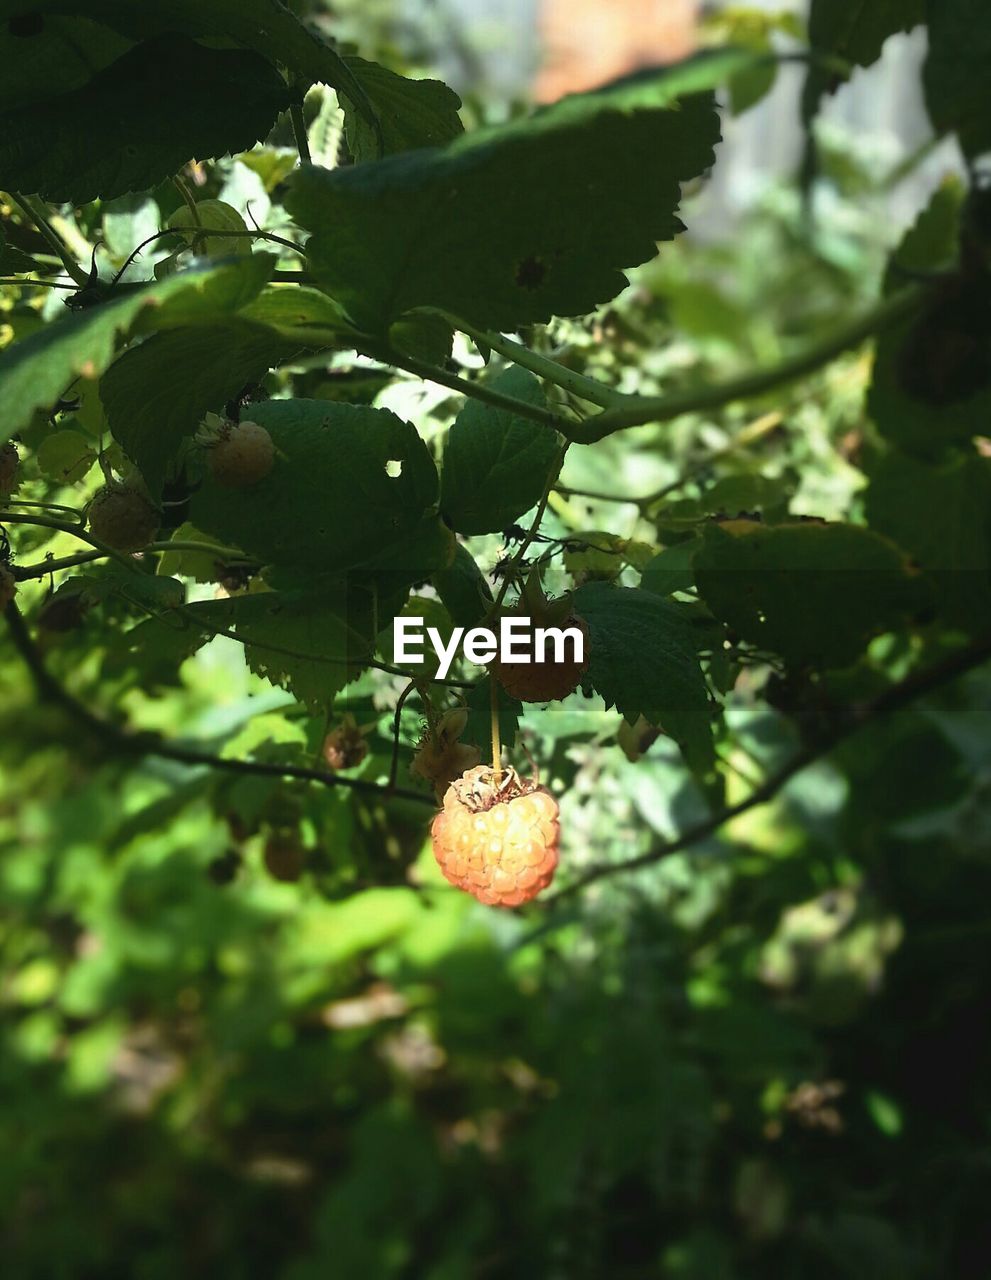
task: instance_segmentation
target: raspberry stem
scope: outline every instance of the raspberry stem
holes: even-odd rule
[[[492,748],[492,770],[494,787],[499,788],[502,779],[499,704],[499,693],[498,684],[493,673],[490,669],[491,744]]]

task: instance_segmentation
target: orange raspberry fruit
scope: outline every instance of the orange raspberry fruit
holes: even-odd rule
[[[569,658],[562,662],[555,661],[553,643],[546,637],[539,661],[523,662],[497,662],[493,664],[494,674],[508,694],[521,701],[531,703],[543,703],[562,699],[577,690],[588,665],[589,636],[585,621],[575,614],[571,614],[559,625],[562,629],[577,628],[583,636],[583,660],[579,662]],[[569,640],[565,652],[574,653],[574,645]]]
[[[431,830],[434,855],[445,878],[486,905],[512,907],[531,901],[552,881],[558,862],[559,830],[559,806],[549,791],[533,782],[521,780],[513,769],[504,770],[500,785],[496,787],[490,766],[477,766],[452,783],[444,797],[443,807],[434,819]]]

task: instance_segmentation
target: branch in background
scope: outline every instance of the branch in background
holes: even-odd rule
[[[991,633],[930,667],[917,672],[892,685],[874,699],[853,709],[849,717],[831,733],[804,748],[742,800],[699,823],[674,840],[633,858],[611,863],[593,865],[574,881],[542,901],[547,906],[553,906],[599,880],[652,865],[709,837],[734,818],[773,799],[791,779],[867,725],[893,713],[991,660]]]
[[[630,396],[626,407],[609,409],[570,429],[570,436],[576,443],[591,444],[628,427],[666,422],[684,414],[710,411],[734,402],[758,397],[780,386],[815,372],[842,354],[854,348],[912,312],[925,295],[923,289],[911,288],[902,291],[878,304],[872,311],[808,349],[770,368],[704,387],[653,398]]]
[[[418,791],[381,785],[364,779],[346,777],[323,770],[264,762],[222,758],[201,749],[168,741],[153,733],[136,733],[103,719],[74,697],[48,670],[39,651],[32,640],[17,604],[11,601],[5,612],[12,642],[30,672],[40,700],[58,707],[101,741],[114,753],[137,760],[150,755],[237,774],[287,778],[343,787],[365,794],[397,798],[436,808],[433,798]]]
[[[688,465],[681,475],[651,493],[638,498],[611,494],[559,485],[555,486],[556,491],[567,497],[585,498],[598,501],[637,506],[645,514],[653,505],[686,486],[717,462],[745,447],[752,445],[779,428],[784,423],[784,416],[781,412],[775,411],[763,415],[743,428],[729,443]]]

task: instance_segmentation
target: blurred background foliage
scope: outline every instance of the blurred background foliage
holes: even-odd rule
[[[173,1280],[178,1276],[458,1280],[462,1277],[920,1280],[987,1275],[991,1173],[988,1019],[991,675],[976,672],[943,695],[863,732],[795,780],[777,801],[647,870],[604,882],[542,914],[508,915],[485,909],[442,883],[424,843],[423,809],[274,781],[225,778],[165,761],[124,762],[37,700],[25,669],[6,646],[0,668],[0,899],[2,910],[0,1125],[3,1274],[17,1280]],[[879,167],[861,140],[832,133],[813,204],[795,183],[770,180],[732,217],[700,192],[684,215],[705,225],[638,273],[626,294],[587,322],[561,322],[543,338],[565,362],[641,393],[769,362],[874,294],[899,231],[883,215],[885,193],[918,170]],[[870,361],[856,354],[766,403],[624,433],[570,456],[546,526],[556,537],[595,527],[626,540],[677,543],[702,515],[754,512],[857,518],[875,438],[863,411]],[[226,754],[306,758],[318,747],[325,725],[246,669],[234,642],[218,636],[193,657],[162,651],[158,684],[129,657],[120,602],[94,600],[83,618],[90,649],[52,628],[46,657],[72,675],[78,695],[124,706],[134,724],[218,742]],[[523,716],[524,739],[561,800],[566,868],[637,854],[701,818],[705,805],[666,738],[637,761],[617,715],[582,697]],[[298,7],[398,70],[429,70],[448,37],[469,70],[479,59],[432,9],[349,2]],[[343,357],[273,376],[269,391],[377,403],[415,420],[428,442],[448,428],[457,407],[449,393]],[[768,672],[742,673],[721,739],[731,799],[787,756],[795,741],[794,719],[762,694]],[[278,230],[279,146],[196,172],[197,198],[218,197]],[[116,267],[179,201],[167,190],[84,210],[78,230]],[[372,733],[368,777],[387,768],[397,682],[376,672],[349,688],[347,708]],[[313,149],[339,147],[336,105],[315,89],[306,105]],[[303,833],[304,871],[265,861],[269,833],[291,827]],[[72,453],[88,435],[83,404],[77,434],[47,466],[78,503]],[[12,288],[1,302],[10,333],[38,325],[37,305]],[[513,111],[512,94],[466,95],[466,119]],[[907,641],[884,637],[872,656],[897,673]],[[569,570],[593,578],[603,567],[589,552]],[[43,599],[41,583],[22,588],[26,611]],[[38,552],[70,549],[39,532]],[[642,495],[619,505],[586,494]]]

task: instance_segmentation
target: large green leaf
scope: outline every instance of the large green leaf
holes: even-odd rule
[[[9,276],[34,272],[38,270],[38,265],[30,254],[8,244],[4,231],[0,227],[0,276]]]
[[[484,327],[508,328],[558,315],[583,314],[618,293],[626,282],[620,269],[644,262],[656,253],[656,241],[672,238],[683,226],[676,216],[681,184],[712,165],[720,128],[709,88],[751,61],[752,55],[733,51],[694,59],[660,72],[643,73],[596,92],[571,96],[529,117],[466,134],[442,148],[426,148],[339,170],[304,168],[289,176],[287,205],[298,222],[313,234],[308,246],[310,262],[320,284],[344,305],[356,324],[381,334],[406,309],[431,305],[457,313]]]
[[[609,707],[614,705],[631,724],[642,715],[677,740],[692,768],[703,773],[712,765],[713,752],[708,694],[688,623],[683,612],[675,605],[648,591],[593,581],[575,592],[575,611],[585,620],[589,634],[588,657],[590,682]]]
[[[867,407],[882,435],[903,449],[933,455],[962,440],[984,433],[991,410],[991,295],[988,275],[976,262],[955,271],[960,259],[960,221],[965,192],[957,179],[945,181],[894,253],[885,281],[886,293],[903,287],[906,273],[944,274],[933,284],[921,308],[879,335]]]
[[[929,50],[923,76],[927,104],[934,125],[939,132],[956,130],[965,154],[974,158],[991,148],[991,112],[988,105],[991,58],[991,12],[985,0],[936,0],[929,4]]]
[[[961,625],[986,627],[991,619],[991,462],[972,453],[954,456],[943,463],[932,464],[893,450],[871,468],[865,507],[870,526],[893,540],[913,557],[934,583],[937,604],[947,620]]]
[[[907,31],[925,20],[926,0],[812,0],[809,18],[809,41],[815,51],[861,67],[869,66],[879,57],[884,43],[888,37],[900,31]],[[809,69],[803,97],[803,115],[807,122],[815,115],[821,96],[836,86],[839,78],[835,71],[812,62]]]
[[[431,581],[454,624],[469,628],[478,625],[491,609],[493,602],[492,592],[487,581],[477,563],[465,546],[458,544],[450,565],[434,574]]]
[[[441,491],[441,512],[454,530],[472,536],[505,529],[540,500],[560,452],[562,439],[557,432],[480,401],[469,400],[451,428],[444,454]],[[513,368],[501,374],[491,382],[492,388],[530,404],[544,406],[544,395],[538,379],[525,369]]]
[[[82,87],[0,113],[0,179],[8,189],[37,192],[51,200],[85,202],[98,196],[106,199],[150,187],[176,171],[192,157],[206,159],[245,149],[267,136],[280,112],[288,106],[289,94],[283,78],[259,55],[251,51],[209,49],[183,36],[164,35],[131,48]]]
[[[235,43],[287,68],[300,83],[323,82],[348,95],[371,123],[375,117],[361,84],[337,51],[314,36],[281,0],[139,0],[0,0],[0,51],[7,80],[12,69],[18,81],[16,94],[5,84],[0,101],[22,102],[24,89],[36,88],[38,98],[50,92],[52,68],[58,66],[60,81],[65,68],[66,89],[77,87],[127,48],[122,36],[137,40],[173,33]]]
[[[265,253],[185,272],[148,286],[122,292],[99,305],[52,323],[0,353],[0,400],[4,408],[0,431],[2,441],[26,427],[37,409],[50,410],[76,378],[93,379],[99,377],[114,358],[120,338],[155,329],[208,321],[247,304],[260,290],[274,267],[275,259]]]
[[[897,546],[872,531],[853,525],[811,522],[752,528],[729,534],[717,525],[707,526],[702,545],[693,560],[698,591],[715,616],[746,641],[778,655],[794,666],[841,666],[853,661],[875,635],[903,621],[905,613],[922,601],[918,581]]]
[[[371,563],[388,551],[395,557],[389,568],[408,568],[415,578],[424,567],[415,562],[423,550],[415,543],[437,503],[438,480],[432,458],[413,427],[384,410],[319,401],[274,401],[252,407],[251,416],[270,432],[279,455],[269,476],[249,489],[226,489],[207,478],[192,500],[190,518],[203,531],[255,555],[266,563],[310,573],[329,573]]]
[[[381,154],[392,154],[416,148],[443,145],[464,132],[458,112],[461,105],[459,96],[443,82],[431,79],[415,80],[399,75],[378,64],[356,57],[347,57],[346,63],[375,106],[381,128],[381,149],[376,130],[354,106],[346,95],[342,97],[347,145],[356,163],[378,159]]]

